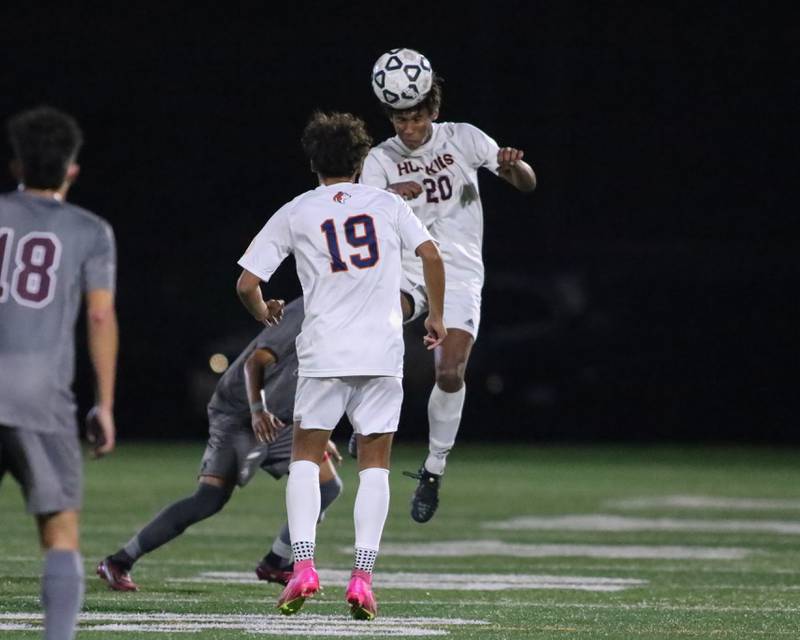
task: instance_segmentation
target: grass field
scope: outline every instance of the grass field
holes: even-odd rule
[[[374,622],[355,622],[346,615],[343,586],[351,560],[352,508],[356,482],[354,461],[346,460],[341,470],[346,489],[318,531],[318,558],[324,589],[298,616],[286,618],[274,613],[279,586],[257,582],[251,572],[283,520],[283,484],[263,474],[235,496],[222,513],[188,530],[184,536],[139,561],[133,573],[142,590],[128,595],[112,592],[93,575],[96,561],[120,546],[163,505],[192,491],[203,444],[124,444],[112,458],[86,464],[86,505],[81,536],[88,583],[79,638],[186,638],[221,639],[251,637],[445,637],[454,639],[673,638],[800,638],[800,451],[724,448],[460,446],[452,456],[438,514],[428,525],[413,524],[408,515],[408,498],[415,482],[400,475],[401,469],[415,469],[422,455],[421,447],[397,447],[392,478],[393,501],[375,581],[380,613]],[[6,477],[0,492],[2,555],[0,559],[0,637],[39,638],[38,584],[41,563],[32,523],[12,480]]]

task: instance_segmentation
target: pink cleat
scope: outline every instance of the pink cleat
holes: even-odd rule
[[[96,573],[102,580],[106,581],[111,589],[118,591],[138,591],[138,586],[131,578],[128,569],[113,561],[110,556],[102,560],[97,566]]]
[[[318,575],[314,567],[313,560],[302,560],[294,563],[294,571],[292,577],[283,591],[277,603],[277,607],[283,615],[292,615],[298,612],[302,607],[306,598],[313,596],[320,588]]]
[[[371,584],[372,574],[362,570],[353,570],[346,594],[346,600],[351,606],[351,614],[354,619],[361,620],[371,620],[375,618],[377,614],[377,604],[371,588]]]

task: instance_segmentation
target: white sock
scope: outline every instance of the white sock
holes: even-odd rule
[[[378,551],[383,529],[388,513],[390,497],[389,480],[389,470],[384,468],[368,468],[359,472],[359,484],[354,507],[355,539],[355,548]]]
[[[311,461],[300,460],[289,464],[289,476],[286,488],[286,504],[289,528],[292,544],[303,542],[315,543],[316,525],[320,510],[319,466]]]
[[[453,393],[444,392],[435,384],[428,402],[429,436],[429,454],[424,464],[425,468],[433,474],[442,475],[445,469],[447,456],[455,443],[456,437],[460,424],[466,389],[466,385],[462,385],[461,389]]]

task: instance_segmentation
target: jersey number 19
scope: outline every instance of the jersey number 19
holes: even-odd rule
[[[373,218],[367,214],[359,214],[347,218],[343,225],[346,239],[349,245],[363,251],[349,255],[349,260],[352,265],[360,269],[373,267],[379,260],[378,245]],[[340,251],[337,230],[333,219],[328,219],[323,222],[320,227],[325,237],[330,257],[330,263],[331,271],[335,273],[348,270],[348,265],[344,262]],[[362,248],[367,248],[366,256]]]

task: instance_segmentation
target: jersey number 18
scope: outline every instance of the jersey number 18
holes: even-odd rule
[[[61,243],[57,236],[49,232],[31,232],[21,237],[16,246],[16,252],[12,251],[14,236],[14,230],[8,227],[0,227],[0,303],[6,302],[11,295],[18,304],[33,308],[42,308],[51,302],[55,294],[56,274],[59,265],[61,252]],[[11,259],[12,253],[15,257],[15,264],[12,271]]]

